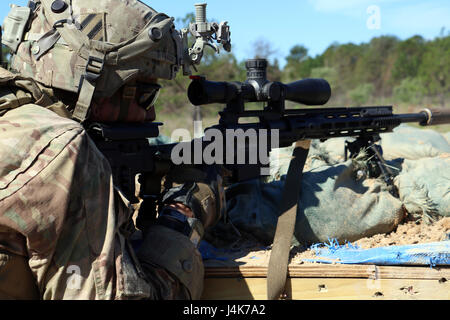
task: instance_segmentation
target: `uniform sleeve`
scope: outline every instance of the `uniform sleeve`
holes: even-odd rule
[[[14,176],[10,176],[6,187],[0,190],[0,225],[15,232],[25,239],[29,265],[43,299],[148,299],[180,297],[185,298],[193,296],[184,284],[201,287],[203,279],[189,280],[192,275],[178,273],[168,265],[150,259],[141,267],[127,239],[132,210],[120,197],[114,187],[109,163],[98,150],[82,128],[70,122],[71,130],[63,130],[64,125],[57,125],[61,118],[47,110],[40,108],[39,113],[45,110],[46,114],[34,115],[34,122],[26,128],[21,124],[21,135],[34,135],[38,145],[40,137],[47,137],[54,128],[60,128],[59,134],[51,137],[45,144],[40,140],[41,147],[33,160],[21,153],[25,159],[17,166],[23,168]],[[151,251],[164,232],[158,231],[143,244]],[[193,254],[193,250],[181,253],[183,260]],[[173,240],[172,245],[176,247],[184,247]],[[49,129],[42,129],[50,123],[53,127]],[[8,166],[8,162],[2,162],[0,166]],[[12,159],[16,161],[21,158],[16,155]],[[0,136],[0,144],[5,143]],[[15,122],[11,116],[8,121]]]
[[[169,271],[163,277],[171,276],[171,279],[166,279],[170,282],[176,279],[180,282],[182,286],[174,285],[177,289],[172,291],[165,291],[165,294],[171,294],[173,299],[200,299],[203,289],[204,268],[201,255],[194,244],[184,235],[176,231],[160,225],[152,225],[149,229],[144,239],[143,244],[138,252],[138,258],[142,265],[148,273],[159,273],[157,269],[163,269]]]

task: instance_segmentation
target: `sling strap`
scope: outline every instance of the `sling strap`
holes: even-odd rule
[[[302,173],[308,155],[310,144],[310,140],[302,140],[296,142],[286,177],[279,209],[280,215],[278,220],[268,267],[267,286],[267,296],[269,300],[272,300],[289,297],[286,291],[286,281],[288,268],[290,248],[295,226],[298,203],[299,194],[301,190]]]

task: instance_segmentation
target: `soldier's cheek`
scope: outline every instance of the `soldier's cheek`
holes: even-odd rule
[[[94,121],[105,122],[113,122],[117,121],[119,116],[120,110],[120,106],[111,102],[110,98],[103,98],[98,101],[93,103],[91,107],[91,113],[90,120]]]
[[[128,114],[127,112],[126,122],[143,122],[147,120],[147,111],[143,108],[138,105],[137,102],[133,100],[129,105],[128,108]]]

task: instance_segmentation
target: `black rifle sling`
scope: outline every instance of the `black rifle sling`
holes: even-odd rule
[[[267,296],[269,300],[273,300],[287,297],[286,288],[285,289],[288,268],[290,248],[295,226],[299,195],[300,193],[303,169],[308,155],[310,144],[310,140],[302,140],[296,142],[286,177],[282,195],[282,199],[279,209],[280,215],[278,219],[275,235],[269,262],[267,280]]]

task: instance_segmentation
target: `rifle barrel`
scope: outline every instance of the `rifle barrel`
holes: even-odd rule
[[[438,109],[431,109],[425,108],[427,109],[423,109],[420,113],[425,115],[427,119],[419,123],[423,126],[433,125],[446,124],[450,124],[450,110]]]
[[[402,123],[426,123],[428,119],[428,115],[422,112],[418,112],[420,113],[402,114],[397,114],[392,116],[396,118]]]
[[[441,109],[423,109],[419,113],[403,114],[399,114],[394,116],[399,119],[403,123],[418,123],[423,126],[435,125],[444,124],[450,124],[450,111]]]

